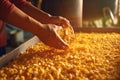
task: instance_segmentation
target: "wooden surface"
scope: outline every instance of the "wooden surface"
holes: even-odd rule
[[[120,28],[75,28],[75,32],[85,32],[89,33],[93,32],[104,33],[110,33],[115,32],[116,33],[120,33]]]

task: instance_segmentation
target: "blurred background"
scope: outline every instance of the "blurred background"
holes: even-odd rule
[[[59,16],[57,15],[63,16],[69,19],[70,20],[73,27],[81,27],[85,28],[89,27],[96,28],[108,28],[112,27],[116,28],[120,28],[120,1],[118,0],[42,0],[26,0],[30,2],[31,2],[34,6],[47,12],[51,14],[52,15]],[[7,48],[7,52],[11,51],[12,50],[18,46],[34,36],[33,34],[26,31],[20,29],[15,26],[6,23],[7,31],[7,44],[8,42]],[[66,9],[67,9],[67,11],[63,10]],[[72,14],[72,17],[68,17],[71,16]],[[81,9],[78,8],[82,7],[81,8]],[[80,18],[80,19],[78,18],[79,16]],[[57,11],[60,10],[62,11]],[[65,3],[67,4],[64,4]],[[79,3],[81,4],[78,4]]]

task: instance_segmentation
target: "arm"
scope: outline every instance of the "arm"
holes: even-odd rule
[[[39,29],[39,32],[41,32],[42,35],[42,31],[40,31],[42,29],[42,26],[44,25],[34,19],[20,10],[16,7],[13,8],[12,11],[8,14],[8,17],[4,21],[16,26],[24,30],[29,31],[29,32],[32,32],[33,34],[37,34],[38,31],[37,31],[38,29],[37,28],[41,28]],[[36,29],[35,29],[36,28]]]
[[[29,3],[25,0],[11,0],[14,4],[15,2],[15,5],[21,9],[21,10],[35,19],[42,23],[43,23],[47,24],[45,23],[49,24],[47,23],[52,24],[63,25],[67,26],[71,26],[68,20],[65,18],[58,16],[53,16],[43,11]]]
[[[57,48],[63,48],[68,46],[68,44],[63,41],[56,33],[55,30],[56,30],[58,26],[50,24],[43,24],[39,22],[33,18],[26,14],[15,6],[14,5],[7,2],[6,1],[8,0],[0,0],[2,2],[7,4],[0,4],[0,12],[4,13],[2,14],[0,14],[0,19],[4,20],[4,21],[16,26],[25,30],[31,32],[39,37],[41,41],[50,46]],[[7,6],[9,7],[6,7]],[[4,15],[5,14],[7,15]]]

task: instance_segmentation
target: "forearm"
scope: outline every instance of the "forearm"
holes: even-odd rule
[[[7,22],[18,27],[22,29],[33,33],[33,34],[37,34],[38,31],[37,31],[38,29],[36,28],[41,28],[41,29],[38,30],[43,30],[42,29],[42,25],[42,24],[37,21],[26,14],[20,10],[16,7],[15,6],[8,16],[6,20],[6,22]],[[42,31],[39,31],[40,32]],[[40,27],[40,26],[41,26],[41,27]]]
[[[50,23],[48,22],[50,17],[51,17],[51,15],[43,11],[36,7],[31,4],[28,4],[26,5],[22,8],[20,9],[23,11],[27,14],[29,15],[40,22],[45,23]]]

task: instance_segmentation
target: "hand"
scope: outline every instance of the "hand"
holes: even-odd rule
[[[43,30],[41,35],[40,31],[37,35],[43,43],[44,43],[49,46],[60,49],[64,49],[69,46],[66,42],[64,42],[62,38],[57,34],[56,30],[57,30],[62,27],[56,25],[50,24],[43,24],[43,28],[42,26]]]
[[[59,16],[50,16],[47,22],[47,23],[51,24],[55,24],[63,27],[70,27],[74,35],[74,31],[73,28],[70,23],[69,20],[63,17]]]
[[[55,24],[58,25],[63,26],[63,25],[67,27],[71,27],[69,20],[63,17],[59,16],[50,16],[48,20],[47,19],[47,23],[51,24]]]

